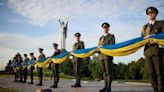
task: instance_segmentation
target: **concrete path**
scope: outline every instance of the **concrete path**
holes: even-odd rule
[[[60,88],[53,89],[52,88],[53,92],[99,92],[99,88],[100,89],[103,87],[104,83],[102,82],[92,82],[82,81],[82,87],[80,88],[73,88],[69,87],[73,84],[74,84],[74,80],[70,80],[60,79],[58,87]],[[13,82],[13,79],[9,78],[2,78],[1,76],[0,81],[0,87],[12,88],[18,90],[20,92],[34,92],[37,90],[35,89],[42,88],[49,88],[50,86],[53,82],[50,80],[46,80],[44,81],[44,85],[42,86],[35,86],[35,83],[36,85],[38,81],[36,80],[33,85],[30,85],[26,83]],[[137,83],[127,82],[119,83],[115,81],[112,84],[112,92],[153,92],[153,91],[150,84],[141,83]]]

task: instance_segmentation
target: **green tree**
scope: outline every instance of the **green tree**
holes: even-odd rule
[[[139,74],[139,70],[138,66],[137,66],[135,61],[133,61],[127,65],[129,66],[128,71],[129,77],[128,75],[129,79],[138,79]]]
[[[98,56],[94,55],[96,56],[93,56],[93,58],[90,62],[88,66],[89,70],[91,73],[91,74],[90,78],[93,79],[103,79],[103,75],[102,70],[100,66],[100,64],[98,60]]]
[[[123,63],[118,63],[117,66],[117,71],[116,69],[117,75],[117,77],[115,78],[120,79],[126,79],[127,69],[127,65]]]
[[[91,73],[89,69],[89,65],[91,61],[89,57],[88,58],[84,58],[82,61],[81,68],[81,73],[82,77],[90,77]]]
[[[60,72],[62,72],[66,75],[73,75],[73,71],[74,73],[73,68],[73,62],[72,64],[71,59],[69,59],[64,62],[60,64]]]

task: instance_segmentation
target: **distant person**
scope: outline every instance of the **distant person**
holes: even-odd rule
[[[12,62],[14,74],[15,80],[12,82],[18,82],[18,78],[19,78],[18,74],[19,72],[17,67],[16,66],[18,62],[16,55],[15,56],[14,58],[13,56],[13,62]]]
[[[23,72],[22,67],[23,59],[21,55],[20,54],[19,52],[16,57],[17,57],[17,59],[18,65],[17,65],[19,73],[19,81],[17,82],[23,82]]]
[[[27,77],[27,73],[28,71],[27,66],[23,66],[23,83],[26,83]],[[24,59],[23,64],[29,61],[30,60],[27,56],[27,54],[24,54]]]
[[[37,67],[38,72],[39,82],[39,83],[35,85],[37,86],[42,86],[43,84],[43,68],[41,67]],[[40,55],[39,54],[38,60],[46,58],[45,57],[45,56],[43,52],[44,49],[40,48],[39,47],[39,51]]]
[[[32,64],[30,65],[29,70],[30,78],[30,82],[27,84],[33,84],[33,77],[34,65],[36,60],[36,56],[35,58],[34,53],[30,53],[30,57],[31,59],[30,60]]]
[[[4,70],[8,73],[6,74],[10,74],[12,71],[12,66],[11,68],[12,60],[8,60],[10,61],[8,62],[6,68],[5,66],[6,69]]]

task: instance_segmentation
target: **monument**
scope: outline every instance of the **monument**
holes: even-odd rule
[[[59,19],[60,26],[59,33],[60,33],[59,38],[59,45],[61,50],[64,51],[66,50],[66,43],[67,33],[68,25],[68,21],[69,17],[67,16],[65,16],[64,20]]]

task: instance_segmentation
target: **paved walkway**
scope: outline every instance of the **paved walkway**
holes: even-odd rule
[[[69,87],[75,82],[72,80],[68,80],[60,79],[58,87],[60,88],[53,89],[52,88],[53,92],[99,92],[98,90],[102,88],[104,84],[103,82],[92,82],[82,81],[82,87],[80,88],[73,88]],[[34,84],[32,85],[30,85],[26,83],[11,82],[14,80],[10,78],[0,78],[0,85],[1,87],[12,88],[18,90],[20,92],[35,92],[36,89],[41,88],[49,88],[49,87],[52,83],[52,81],[50,80],[46,80],[44,81],[44,85],[42,86],[35,86],[35,83],[36,85],[38,81],[34,81]],[[152,88],[151,88],[150,84],[140,83],[130,83],[132,82],[119,83],[115,81],[112,84],[112,92],[153,92]]]

